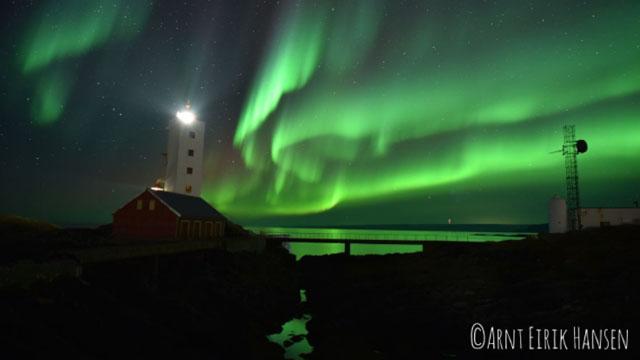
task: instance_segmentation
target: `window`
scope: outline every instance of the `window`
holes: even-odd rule
[[[187,167],[186,172],[188,174],[193,174],[193,168],[191,167]]]
[[[193,157],[194,155],[194,151],[193,149],[189,149],[188,152],[188,156]]]
[[[190,226],[190,222],[186,220],[182,220],[181,219],[180,224],[178,235],[179,238],[184,239],[188,238],[189,234]]]
[[[191,139],[195,139],[196,133],[194,131],[190,131],[189,134],[189,136]]]
[[[191,193],[192,191],[192,186],[190,185],[186,185],[185,190],[187,193]]]
[[[210,238],[214,237],[213,230],[213,223],[209,221],[205,222],[204,232],[204,236],[202,237]]]
[[[151,210],[151,211],[155,210],[155,203],[156,205],[155,199],[154,201],[153,199],[149,201],[149,210]]]
[[[199,239],[201,236],[201,221],[194,221],[193,224],[192,228],[191,237],[193,239]]]
[[[137,204],[136,205],[137,210],[142,210],[143,206],[143,200],[139,199],[141,200],[137,200]]]

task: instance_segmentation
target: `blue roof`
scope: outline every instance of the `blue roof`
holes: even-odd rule
[[[186,195],[165,191],[157,191],[149,189],[149,191],[178,214],[180,217],[187,218],[225,218],[209,204],[200,197]]]

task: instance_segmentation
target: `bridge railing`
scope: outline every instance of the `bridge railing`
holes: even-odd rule
[[[296,240],[294,239],[312,239],[335,240],[374,240],[423,241],[469,241],[470,237],[470,233],[466,232],[452,232],[417,234],[406,234],[396,233],[392,234],[384,233],[337,233],[315,232],[303,232],[299,233],[264,233],[263,235],[269,237]]]

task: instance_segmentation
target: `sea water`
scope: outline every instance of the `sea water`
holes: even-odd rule
[[[294,360],[303,360],[303,355],[311,353],[313,348],[307,339],[308,332],[306,328],[306,324],[312,317],[308,314],[303,314],[301,317],[292,319],[282,325],[281,332],[273,334],[267,336],[268,340],[281,346],[285,352],[285,359]],[[305,290],[300,290],[300,301],[303,305],[306,301],[306,297]]]
[[[304,228],[262,227],[255,227],[248,229],[259,234],[294,239],[308,239],[339,240],[349,239],[354,240],[386,240],[437,241],[474,242],[503,241],[508,240],[518,240],[534,233],[458,231],[405,230],[359,229]],[[322,255],[340,253],[344,252],[344,244],[339,242],[333,243],[297,243],[294,241],[283,244],[298,259],[306,255]],[[351,244],[351,254],[356,255],[404,253],[422,252],[422,245],[364,244]]]

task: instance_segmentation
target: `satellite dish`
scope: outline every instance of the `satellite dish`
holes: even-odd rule
[[[584,140],[581,139],[576,141],[576,149],[578,154],[587,152],[588,148],[587,142]]]

